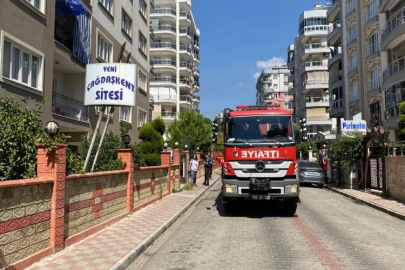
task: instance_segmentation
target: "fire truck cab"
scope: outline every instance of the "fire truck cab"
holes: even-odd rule
[[[224,138],[224,159],[222,167],[222,198],[226,211],[231,211],[236,200],[278,200],[283,201],[285,212],[292,215],[296,212],[300,189],[297,175],[298,169],[296,155],[296,143],[294,135],[293,121],[291,112],[287,110],[280,110],[278,106],[270,105],[266,106],[238,106],[234,109],[225,109],[223,122]]]

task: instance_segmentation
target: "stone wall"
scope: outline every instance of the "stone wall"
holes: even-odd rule
[[[396,157],[386,157],[387,167],[387,187],[390,191],[391,197],[400,200],[405,201],[405,156],[398,156]]]
[[[146,167],[135,170],[134,177],[134,209],[138,208],[144,205],[169,193],[167,185],[168,177],[168,173],[169,167],[157,166],[159,167]]]
[[[128,173],[124,171],[117,171],[113,172],[91,173],[81,175],[71,175],[66,178],[65,201],[65,220],[64,235],[65,239],[105,222],[126,212],[126,195]]]
[[[50,237],[51,202],[53,183],[53,179],[28,179],[24,180],[5,181],[0,183],[0,268],[6,267],[12,263],[23,259],[33,254],[50,247]]]
[[[169,181],[170,179],[170,193],[174,187],[175,188],[178,189],[180,186],[180,169],[178,165],[172,165],[170,168]]]

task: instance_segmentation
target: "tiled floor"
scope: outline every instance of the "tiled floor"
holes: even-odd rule
[[[206,187],[202,186],[203,178],[197,180],[198,187],[190,191],[184,191],[170,195],[155,203],[136,212],[129,218],[124,219],[106,228],[99,233],[69,247],[64,250],[33,265],[28,269],[32,270],[63,269],[89,269],[108,269],[122,258],[174,215],[183,207],[202,192]]]

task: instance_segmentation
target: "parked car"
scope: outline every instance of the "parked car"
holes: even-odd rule
[[[325,182],[324,172],[323,171],[319,164],[316,162],[299,160],[298,163],[298,176],[300,183],[308,183],[315,184],[322,188],[324,186]]]

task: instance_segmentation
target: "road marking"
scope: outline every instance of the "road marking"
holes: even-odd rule
[[[313,251],[318,257],[322,264],[326,266],[330,269],[342,269],[342,267],[337,259],[332,255],[324,244],[320,242],[318,238],[304,222],[301,218],[297,217],[291,219],[293,223],[301,233],[305,240]]]

